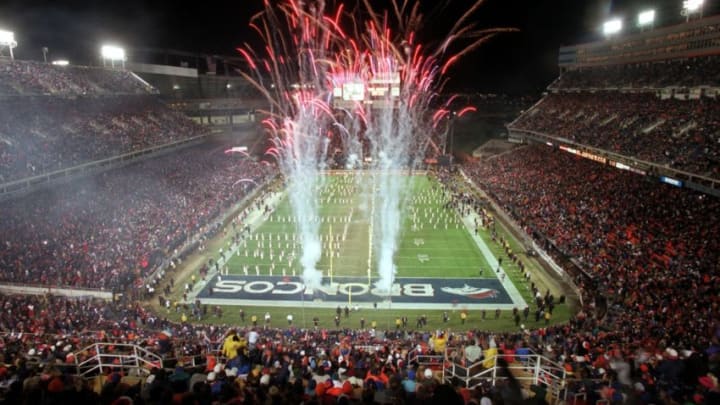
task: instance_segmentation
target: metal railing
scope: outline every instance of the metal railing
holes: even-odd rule
[[[114,343],[95,343],[82,349],[75,353],[75,365],[78,375],[85,378],[103,374],[109,371],[121,371],[126,375],[147,376],[154,367],[163,368],[163,359],[158,355],[140,346],[132,344]],[[87,353],[92,355],[86,357]]]
[[[514,378],[523,385],[527,386],[534,385],[544,387],[554,400],[566,400],[567,392],[567,377],[566,370],[560,365],[541,355],[532,354],[528,355],[498,355],[464,366],[448,360],[443,368],[443,377],[445,381],[460,380],[468,388],[472,389],[485,383],[489,383],[494,387],[498,382],[508,380],[507,373],[511,373]],[[499,364],[500,359],[505,360],[504,365]],[[488,361],[492,361],[492,365],[486,368]]]

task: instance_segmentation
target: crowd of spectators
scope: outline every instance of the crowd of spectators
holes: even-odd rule
[[[322,330],[223,327],[197,324],[173,324],[146,311],[138,304],[126,305],[89,299],[70,299],[48,296],[15,296],[0,296],[0,326],[11,331],[0,338],[4,366],[0,366],[0,386],[7,401],[26,404],[33,399],[46,403],[56,403],[83,394],[90,403],[109,404],[121,397],[129,397],[136,403],[239,403],[259,404],[318,403],[389,403],[432,404],[441,402],[451,404],[480,403],[482,397],[499,399],[508,393],[485,386],[473,390],[441,382],[438,371],[442,365],[442,359],[432,366],[411,362],[413,349],[421,354],[442,353],[448,343],[457,349],[465,345],[484,345],[494,349],[506,339],[473,332],[443,335],[408,330],[382,331],[367,329]],[[106,343],[104,354],[122,353],[121,343],[138,344],[164,357],[163,369],[151,369],[152,374],[139,385],[122,384],[120,374],[128,372],[120,367],[107,371],[105,385],[99,395],[73,378],[78,363],[96,354],[90,344]],[[537,332],[525,336],[528,345],[540,346],[543,338]],[[508,341],[523,340],[522,334],[507,335]]]
[[[719,318],[720,200],[662,184],[539,145],[466,166],[463,170],[544,246],[576,261],[590,277],[576,280],[586,295],[583,309],[565,325],[522,327],[513,332],[497,333],[478,330],[430,332],[405,328],[384,331],[372,328],[327,330],[323,329],[233,327],[169,321],[161,313],[148,312],[139,302],[0,295],[0,389],[8,403],[310,403],[477,404],[521,403],[520,387],[513,380],[494,388],[482,385],[473,390],[437,378],[444,363],[492,365],[494,354],[521,356],[533,352],[559,362],[576,382],[570,390],[585,392],[590,403],[601,398],[613,403],[684,403],[711,404],[720,402],[720,329]],[[0,280],[40,285],[84,287],[118,291],[134,286],[193,236],[212,233],[221,227],[216,219],[251,189],[275,173],[273,168],[242,156],[223,154],[226,144],[210,143],[0,203]],[[81,74],[33,63],[0,62],[0,93],[24,95],[2,99],[0,134],[0,174],[5,181],[189,137],[187,123],[145,95],[68,99],[26,94],[81,95],[111,93],[136,93],[121,76],[116,83],[100,69],[88,69]],[[714,100],[661,100],[650,94],[553,94],[516,122],[517,127],[561,136],[582,143],[718,177],[719,148]],[[139,385],[125,383],[119,371],[109,373],[100,393],[94,393],[83,380],[73,377],[75,360],[94,354],[84,348],[95,342],[139,344],[164,357],[167,370],[157,369]],[[413,353],[446,355],[445,359],[429,366],[413,362]],[[595,311],[599,297],[609,297],[608,311]],[[654,86],[667,79],[659,74],[646,80]],[[540,393],[528,402],[543,403]]]
[[[694,391],[700,377],[710,369],[717,373],[720,332],[720,313],[718,307],[720,256],[720,222],[716,214],[720,209],[720,199],[662,184],[649,178],[618,170],[542,145],[533,145],[482,163],[465,166],[465,172],[544,246],[572,258],[593,277],[591,281],[579,278],[580,286],[610,299],[609,308],[602,323],[589,330],[579,339],[587,340],[589,350],[578,354],[585,357],[579,360],[593,365],[593,372],[611,367],[614,360],[628,363],[627,376],[616,375],[618,381],[637,385],[645,394],[653,383],[656,390],[662,382],[675,400]],[[652,364],[657,353],[664,359],[677,360],[680,351],[690,360],[697,354],[692,367],[682,368],[679,361],[672,367]]]
[[[573,68],[563,72],[557,81],[552,84],[549,88],[562,90],[575,89],[613,89],[622,88],[645,89],[655,89],[672,87],[720,86],[720,57],[713,56],[680,59],[628,64],[620,64]]]
[[[515,355],[515,363],[528,353],[538,353],[562,364],[570,375],[572,392],[585,392],[590,403],[602,398],[614,403],[716,403],[720,397],[716,375],[720,372],[720,335],[717,270],[720,266],[720,220],[714,214],[720,207],[717,199],[675,188],[539,145],[464,167],[465,172],[513,215],[538,241],[571,256],[593,276],[593,280],[577,279],[586,296],[585,306],[569,323],[555,326],[519,328],[513,332],[498,333],[479,330],[430,332],[403,327],[387,331],[371,328],[333,330],[239,326],[213,326],[200,323],[173,323],[135,303],[76,300],[54,297],[0,296],[0,328],[10,332],[0,341],[7,369],[0,369],[0,386],[8,390],[6,397],[14,400],[36,398],[51,402],[87,394],[93,403],[111,403],[119,399],[143,403],[335,403],[474,404],[487,403],[520,403],[520,387],[511,380],[494,388],[484,385],[471,389],[439,379],[443,361],[428,365],[414,362],[413,353],[446,355],[446,361],[462,366],[477,362],[491,367],[494,354]],[[112,343],[136,343],[166,357],[168,370],[156,370],[139,385],[124,383],[119,374],[110,374],[99,396],[71,378],[73,357],[92,355],[80,349],[97,341]],[[152,191],[138,184],[143,207],[164,205],[171,222],[153,220],[164,215],[151,209],[149,217],[136,210],[131,212],[165,229],[184,222],[184,202],[168,206],[185,194],[180,184],[200,182],[169,161],[163,164],[148,161],[149,171],[183,180],[179,183],[153,181]],[[95,240],[106,237],[116,225],[94,221],[78,234],[87,234],[93,229],[112,229],[94,236]],[[593,293],[609,297],[609,310],[598,316]],[[123,212],[122,189],[112,196],[119,199],[113,217]],[[179,160],[202,159],[203,152],[190,151]],[[221,161],[208,148],[205,152],[210,162]],[[202,190],[202,200],[214,196],[215,190]],[[78,213],[92,213],[91,205],[75,203],[83,207]],[[542,391],[525,403],[541,403]],[[202,214],[197,199],[186,203]],[[62,228],[73,216],[55,221]],[[220,177],[233,178],[233,172],[220,172]],[[90,252],[97,255],[109,249],[105,247]],[[199,170],[192,162],[189,172]],[[145,234],[139,227],[132,233]]]
[[[495,388],[486,383],[468,390],[461,381],[442,381],[442,367],[452,362],[461,367],[479,363],[481,368],[492,367],[495,354],[512,356],[506,360],[516,367],[528,353],[539,353],[564,365],[569,374],[571,392],[585,392],[588,404],[602,398],[614,403],[676,403],[715,404],[720,395],[717,382],[709,372],[718,372],[717,353],[720,347],[715,339],[706,345],[673,346],[661,336],[639,340],[630,332],[631,324],[620,331],[582,311],[570,324],[500,333],[477,330],[432,332],[404,328],[384,331],[375,328],[326,330],[322,329],[217,326],[169,322],[135,304],[109,303],[97,300],[18,296],[0,296],[0,323],[7,332],[0,340],[5,366],[0,366],[0,386],[8,403],[65,403],[81,394],[88,397],[86,403],[110,404],[126,396],[135,403],[218,403],[281,404],[292,403],[323,404],[348,403],[388,404],[495,404],[544,403],[544,390],[535,386],[534,396],[515,381],[502,378]],[[119,367],[105,371],[106,382],[99,394],[75,378],[76,364],[95,354],[92,343],[103,342],[107,354],[123,354],[121,343],[138,344],[164,357],[163,369],[154,369],[137,384],[121,377],[128,372]],[[418,361],[417,354],[442,356],[431,363]],[[502,365],[497,377],[509,377]]]
[[[720,104],[715,99],[703,98],[695,100],[661,99],[654,94],[646,93],[627,94],[612,92],[550,94],[532,109],[523,115],[513,124],[513,128],[535,131],[571,140],[577,143],[602,149],[690,172],[715,178],[720,177]]]
[[[166,257],[192,235],[208,230],[217,216],[239,200],[250,189],[263,182],[274,170],[251,159],[242,159],[222,153],[226,145],[210,143],[135,164],[127,167],[38,192],[0,204],[0,239],[2,246],[0,250],[0,280],[45,285],[99,288],[110,290],[133,283],[138,278],[146,275],[160,259]],[[254,181],[235,185],[236,181],[243,178]]]
[[[148,94],[154,91],[147,83],[140,80],[129,71],[123,70],[76,66],[61,66],[32,61],[15,61],[0,59],[0,96],[35,95],[80,96],[90,96],[128,94]]]
[[[37,96],[0,98],[0,183],[16,180],[82,164],[88,162],[167,144],[203,134],[204,130],[192,121],[165,106],[153,96],[106,96],[99,98],[72,98]]]

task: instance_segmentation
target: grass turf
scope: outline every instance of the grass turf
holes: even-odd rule
[[[405,204],[406,211],[403,218],[399,248],[395,256],[397,277],[477,277],[480,269],[490,269],[455,210],[444,205],[449,200],[437,182],[425,176],[413,176],[407,180],[410,192]],[[323,245],[323,254],[316,267],[325,277],[336,276],[354,276],[367,277],[371,243],[375,245],[381,242],[377,230],[370,225],[376,204],[366,198],[352,176],[328,176],[326,184],[319,193],[321,203],[319,229]],[[265,222],[260,225],[239,252],[228,262],[229,274],[243,274],[246,266],[250,275],[271,275],[281,275],[285,270],[285,275],[301,275],[302,269],[298,261],[301,254],[300,240],[295,231],[296,223],[288,199],[284,198]],[[376,282],[378,275],[375,260],[371,257],[370,263],[372,280]],[[483,272],[494,277],[489,270]]]
[[[402,222],[399,248],[395,256],[398,277],[495,278],[495,273],[480,252],[468,229],[464,226],[456,210],[445,205],[448,199],[438,181],[426,176],[416,175],[407,179],[410,192],[404,203],[405,212]],[[318,221],[324,253],[317,267],[328,278],[332,267],[333,276],[356,276],[367,277],[371,242],[377,242],[377,233],[372,231],[370,218],[373,212],[373,202],[361,191],[374,183],[368,178],[359,179],[349,175],[326,176],[325,185],[319,191],[320,205]],[[288,199],[284,197],[270,215],[251,235],[244,246],[228,262],[229,274],[244,275],[244,267],[252,275],[282,275],[303,274],[298,259],[301,253],[298,236],[293,239],[297,226]],[[460,307],[449,310],[450,320],[443,322],[442,310],[412,310],[374,309],[366,307],[357,312],[351,310],[349,318],[341,317],[340,327],[360,328],[362,318],[366,327],[376,326],[380,328],[395,329],[398,317],[406,316],[409,320],[407,329],[416,329],[416,318],[425,315],[429,321],[423,329],[477,329],[501,331],[519,330],[512,319],[511,311],[502,311],[499,319],[495,319],[495,312],[489,309],[484,318],[481,311],[470,311],[464,324],[460,318]],[[241,320],[239,306],[223,306],[223,316],[208,315],[202,322],[251,326],[251,315],[256,315],[261,326],[265,312],[271,313],[272,326],[287,326],[286,314],[294,314],[293,326],[312,327],[314,318],[318,318],[318,327],[334,328],[335,309],[315,308],[308,302],[300,308],[265,308],[259,300],[257,306],[244,306],[245,321]],[[515,264],[508,260],[502,247],[492,239],[488,230],[481,229],[479,234],[495,256],[505,258],[503,268],[532,310],[529,317],[521,322],[532,328],[546,325],[544,321],[535,322],[533,314],[535,307],[529,286]],[[551,324],[566,321],[571,315],[567,305],[556,305]],[[504,236],[516,252],[522,251],[522,245],[498,224],[497,231],[499,236]],[[167,312],[169,319],[179,320],[183,311],[181,304],[180,309]],[[376,263],[371,259],[370,270],[372,281],[377,281]],[[538,271],[533,264],[525,261],[531,272]],[[221,240],[208,247],[224,246]],[[337,252],[332,258],[328,255],[331,251]],[[179,293],[174,293],[175,300],[179,299]]]

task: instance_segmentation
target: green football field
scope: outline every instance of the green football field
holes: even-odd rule
[[[378,201],[374,201],[368,189],[374,185],[371,175],[360,178],[350,174],[326,176],[325,183],[318,191],[320,217],[299,219],[294,216],[287,196],[283,196],[272,211],[241,245],[237,252],[228,262],[228,274],[272,276],[301,276],[302,270],[299,260],[302,253],[300,239],[296,232],[297,220],[314,221],[318,227],[324,253],[316,267],[327,277],[368,277],[368,269],[373,282],[378,278],[373,248],[380,240],[377,211]],[[404,179],[407,189],[404,201],[398,249],[395,256],[397,277],[478,277],[481,270],[488,277],[495,277],[455,209],[448,206],[449,195],[435,179],[424,175],[415,175]]]
[[[502,246],[492,237],[489,229],[480,228],[477,236],[463,225],[463,219],[455,209],[448,206],[449,196],[434,178],[424,175],[406,176],[408,192],[402,204],[403,209],[399,245],[394,261],[397,267],[396,282],[403,284],[407,278],[434,280],[438,283],[484,285],[505,290],[501,295],[514,290],[521,303],[506,304],[495,318],[495,305],[476,306],[452,303],[429,305],[419,303],[400,309],[394,298],[391,306],[381,305],[374,309],[371,301],[361,302],[359,297],[353,296],[336,304],[320,305],[314,298],[282,304],[275,301],[287,295],[261,294],[263,289],[276,287],[286,291],[303,276],[299,260],[301,253],[300,239],[296,234],[297,224],[286,193],[280,183],[269,188],[278,190],[250,203],[254,207],[268,207],[262,215],[256,210],[250,214],[247,223],[251,229],[237,246],[230,246],[229,235],[209,242],[209,251],[200,254],[204,261],[219,257],[212,252],[222,247],[235,253],[227,256],[226,273],[221,276],[225,287],[217,289],[220,276],[215,276],[207,283],[196,288],[197,298],[222,312],[217,315],[213,309],[201,322],[249,326],[252,315],[262,319],[265,314],[272,315],[272,326],[286,325],[285,316],[293,315],[297,326],[310,327],[317,321],[319,327],[334,328],[335,305],[350,306],[359,305],[359,312],[351,311],[349,319],[343,318],[339,327],[365,327],[376,324],[383,328],[394,328],[401,316],[410,318],[409,330],[415,326],[414,319],[427,316],[428,321],[424,328],[451,328],[457,330],[476,328],[490,330],[518,330],[510,311],[513,306],[522,309],[526,302],[532,313],[536,309],[530,288],[517,264],[510,261]],[[374,254],[379,235],[376,226],[378,201],[368,197],[377,183],[367,174],[337,172],[324,178],[324,186],[315,191],[319,202],[319,218],[302,218],[317,224],[324,249],[316,268],[323,272],[323,284],[344,282],[374,284],[378,279]],[[524,254],[524,247],[499,222],[496,228],[497,236],[505,239],[534,275],[541,270],[536,263]],[[552,324],[567,321],[572,311],[567,305],[559,305],[552,316]],[[502,266],[508,282],[503,284],[486,257],[496,264],[499,257],[504,259]],[[180,320],[184,310],[164,311],[169,319]],[[455,180],[466,192],[475,193],[474,189],[459,176]],[[532,327],[546,325],[544,321],[523,318],[523,324]],[[462,311],[467,312],[467,322],[463,322],[458,314]],[[278,287],[281,280],[288,280],[288,285]],[[180,300],[183,292],[175,292],[175,299]],[[248,290],[259,293],[249,299]],[[199,276],[198,268],[190,274]],[[211,285],[216,287],[213,295]]]

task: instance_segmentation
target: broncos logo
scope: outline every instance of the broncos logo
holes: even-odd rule
[[[466,284],[461,288],[451,287],[443,287],[441,290],[444,292],[451,294],[464,296],[476,299],[481,299],[494,298],[498,296],[499,292],[494,289],[473,287]]]

